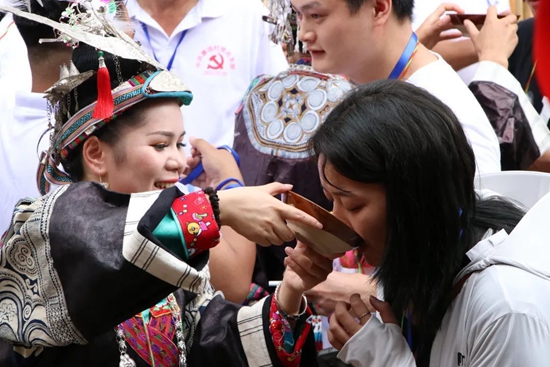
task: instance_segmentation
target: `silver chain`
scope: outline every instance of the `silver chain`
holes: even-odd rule
[[[74,90],[75,107],[75,113],[79,110],[78,99],[78,92],[76,87]]]
[[[117,76],[117,79],[119,83],[119,84],[123,84],[124,82],[121,72],[120,62],[118,57],[116,56],[113,57],[116,72]]]
[[[127,353],[127,348],[123,330],[121,326],[117,326],[115,329],[116,333],[116,339],[118,346],[120,354],[120,360],[119,367],[136,367],[136,363]]]
[[[71,94],[69,93],[67,96],[67,118],[69,119],[71,116],[71,106],[72,102],[71,98]]]
[[[53,106],[52,106],[51,102],[48,101],[47,104],[47,111],[48,127],[49,129],[53,128],[53,126],[51,120],[52,110]]]
[[[172,310],[172,315],[175,329],[177,346],[179,354],[179,367],[187,367],[186,352],[186,347],[183,334],[183,325],[181,317],[181,313],[179,312],[179,308],[177,304],[173,295],[168,298],[170,306]]]

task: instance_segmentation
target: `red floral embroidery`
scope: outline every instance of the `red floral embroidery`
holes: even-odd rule
[[[144,328],[142,312],[121,324],[125,337],[127,343],[149,366],[153,365],[151,358],[151,351],[155,360],[154,365],[158,367],[170,367],[178,365],[179,352],[174,341],[175,331],[172,312],[168,301],[160,301],[162,302],[150,309],[150,317],[147,325],[147,329]],[[179,308],[175,312],[182,312]],[[169,294],[169,298],[174,296]]]
[[[174,201],[172,205],[172,209],[181,227],[190,257],[195,256],[204,251],[216,246],[220,240],[220,235],[219,228],[215,219],[209,200],[203,192],[199,191],[182,196]]]
[[[311,329],[311,325],[309,317],[300,335],[296,341],[288,339],[292,337],[292,331],[288,322],[279,312],[275,301],[275,297],[271,297],[270,314],[270,323],[269,327],[273,342],[279,359],[284,367],[296,367],[300,366],[302,348],[306,341]],[[294,342],[294,348],[292,352],[287,352],[284,347],[285,342]],[[308,316],[312,315],[312,311],[308,307],[306,312]]]

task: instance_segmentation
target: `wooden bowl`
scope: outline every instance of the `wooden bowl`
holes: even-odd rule
[[[282,195],[282,199],[285,203],[293,206],[316,218],[323,224],[323,229],[319,229],[305,225],[292,221],[287,221],[288,225],[296,234],[297,239],[313,249],[317,252],[325,256],[349,251],[363,243],[362,238],[354,231],[343,222],[322,207],[299,195],[291,191]]]

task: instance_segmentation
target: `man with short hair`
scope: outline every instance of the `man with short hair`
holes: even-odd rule
[[[311,55],[313,68],[320,72],[348,75],[355,83],[364,84],[375,80],[387,78],[402,79],[427,90],[448,105],[457,116],[462,125],[476,156],[478,174],[500,171],[500,152],[498,139],[483,110],[473,95],[452,68],[441,58],[416,41],[412,29],[411,22],[414,0],[291,0],[300,21],[300,40],[307,43]]]
[[[4,113],[13,109],[14,93],[20,90],[30,91],[31,87],[31,73],[27,57],[27,50],[11,14],[5,14],[0,12],[0,110]]]
[[[19,17],[14,17],[14,25],[20,34],[26,46],[32,77],[32,90],[20,90],[15,93],[15,106],[13,110],[3,111],[4,115],[0,124],[0,167],[0,212],[0,235],[6,230],[10,222],[13,209],[19,200],[25,197],[39,197],[36,181],[36,175],[41,151],[48,149],[49,145],[47,106],[47,102],[43,93],[59,79],[59,74],[50,72],[54,70],[59,70],[62,65],[70,63],[72,52],[71,48],[62,43],[39,43],[40,38],[56,38],[55,32],[51,27]],[[67,2],[55,0],[41,0],[42,5],[35,0],[30,0],[30,12],[58,21],[67,6]],[[26,72],[22,67],[21,72]],[[15,76],[17,81],[17,72]]]

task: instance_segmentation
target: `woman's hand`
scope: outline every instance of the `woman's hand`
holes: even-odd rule
[[[302,293],[312,288],[325,281],[327,277],[332,271],[332,260],[340,255],[336,253],[333,257],[328,258],[316,252],[299,241],[295,248],[289,247],[285,248],[285,252],[288,256],[284,259],[284,263],[287,267],[284,276],[283,281],[295,290]]]
[[[463,34],[458,30],[455,27],[451,22],[449,15],[442,16],[448,11],[453,11],[459,14],[465,13],[458,5],[450,3],[444,3],[439,6],[422,24],[417,30],[416,33],[420,41],[426,48],[431,49],[440,41],[459,38]]]
[[[497,10],[495,6],[490,6],[484,24],[481,30],[478,30],[476,26],[469,20],[465,20],[464,24],[469,34],[476,49],[480,61],[492,61],[501,64],[503,67],[508,68],[508,59],[515,49],[518,42],[517,30],[518,28],[516,15],[510,14],[503,18],[499,19],[497,14]]]
[[[339,350],[348,342],[350,338],[358,332],[368,321],[372,316],[366,304],[361,299],[360,294],[355,294],[350,297],[350,303],[341,302],[337,302],[334,314],[330,318],[328,336],[329,341],[333,347]],[[399,324],[393,312],[389,303],[378,300],[375,296],[371,296],[369,300],[372,308],[379,312],[383,322],[388,323]]]
[[[334,312],[337,301],[348,301],[352,295],[356,293],[360,294],[364,302],[368,302],[370,296],[376,294],[376,284],[369,275],[358,273],[345,273],[334,271],[328,275],[326,280],[305,293],[309,301],[315,304],[315,308],[318,314],[327,316]],[[370,303],[366,305],[370,307]]]
[[[190,138],[189,142],[192,147],[191,152],[191,156],[187,158],[187,168],[184,174],[188,175],[198,164],[202,162],[204,171],[192,184],[203,189],[207,187],[211,187],[215,188],[223,181],[228,178],[235,178],[241,181],[243,180],[240,170],[232,154],[224,149],[218,149],[202,139]]]
[[[298,242],[295,248],[287,247],[285,251],[289,257],[285,258],[284,262],[287,267],[283,277],[283,281],[279,290],[277,298],[280,306],[289,314],[296,314],[299,312],[303,293],[324,281],[332,270],[332,259],[324,257],[302,243]]]
[[[263,186],[237,188],[229,190],[218,191],[220,210],[220,218],[222,225],[227,225],[246,238],[263,246],[280,245],[295,238],[295,234],[287,225],[286,221],[290,220],[321,229],[322,225],[317,219],[273,197],[274,196],[291,190],[293,186],[277,183],[273,183]]]

